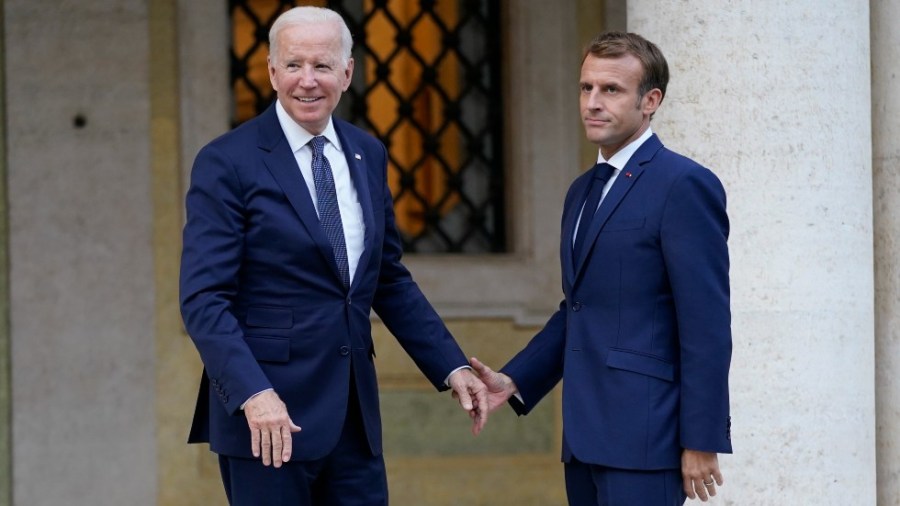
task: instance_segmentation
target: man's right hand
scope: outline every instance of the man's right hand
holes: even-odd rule
[[[244,407],[244,412],[247,419],[251,434],[251,444],[254,457],[262,457],[262,461],[265,466],[273,465],[277,468],[281,467],[282,463],[289,461],[292,451],[292,433],[298,432],[302,429],[293,423],[288,414],[285,404],[272,389],[261,393],[248,400]]]
[[[488,404],[486,408],[487,413],[491,413],[507,402],[509,398],[518,392],[516,385],[510,377],[502,373],[495,372],[489,367],[481,362],[473,356],[470,360],[470,364],[482,381],[487,386],[488,392],[487,398]],[[479,411],[486,407],[478,406]]]

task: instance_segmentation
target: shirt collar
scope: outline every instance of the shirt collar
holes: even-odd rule
[[[633,155],[642,144],[653,135],[652,129],[649,127],[636,139],[621,149],[610,158],[610,160],[605,160],[602,153],[598,154],[598,163],[607,163],[615,168],[617,172],[623,169]]]
[[[310,133],[294,121],[289,115],[283,107],[280,101],[276,101],[276,112],[278,119],[292,152],[295,153],[309,143],[315,136]],[[340,152],[342,151],[340,143],[333,123],[333,119],[329,117],[328,123],[321,136],[323,136]]]

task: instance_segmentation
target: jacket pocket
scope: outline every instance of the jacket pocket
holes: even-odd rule
[[[258,361],[281,362],[288,362],[290,357],[290,340],[286,338],[259,336],[245,336],[244,339],[254,356]]]
[[[293,325],[293,312],[291,308],[275,307],[249,306],[247,310],[246,321],[246,326],[280,329],[290,329]]]
[[[675,368],[674,364],[665,360],[649,355],[626,350],[616,349],[610,349],[607,360],[607,367],[629,371],[661,379],[669,382],[673,381]]]

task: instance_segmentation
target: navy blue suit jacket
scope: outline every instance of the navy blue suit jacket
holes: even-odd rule
[[[374,309],[430,381],[440,390],[448,373],[468,361],[401,262],[402,247],[395,225],[391,194],[387,184],[387,154],[382,142],[337,117],[334,122],[361,205],[365,225],[364,248],[350,289],[341,282],[333,251],[320,225],[313,203],[273,107],[204,147],[196,157],[186,200],[187,221],[184,229],[180,289],[183,320],[205,366],[189,442],[209,442],[212,450],[220,454],[251,458],[250,433],[240,405],[255,393],[273,387],[287,406],[292,420],[303,429],[294,435],[292,460],[313,460],[329,454],[338,441],[346,411],[352,369],[371,451],[376,455],[381,452],[381,428],[369,310]]]
[[[582,462],[618,468],[648,470],[680,467],[681,448],[723,453],[731,453],[728,383],[731,349],[729,286],[728,223],[724,188],[713,173],[690,160],[666,149],[654,134],[636,151],[603,200],[587,234],[581,258],[572,259],[572,234],[586,195],[590,171],[575,180],[566,196],[563,214],[560,255],[565,299],[543,329],[502,369],[517,385],[525,403],[511,402],[520,415],[528,411],[563,379],[564,460],[573,455]]]

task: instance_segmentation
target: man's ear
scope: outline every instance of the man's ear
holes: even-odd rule
[[[354,60],[352,57],[348,59],[347,65],[345,71],[345,82],[342,91],[346,91],[349,87],[351,83],[354,66]]]
[[[661,104],[663,97],[661,90],[657,88],[653,88],[642,96],[641,108],[643,113],[648,116],[652,115],[658,109]]]
[[[271,54],[267,58],[267,65],[268,73],[272,87],[277,91],[275,77],[275,69]]]

